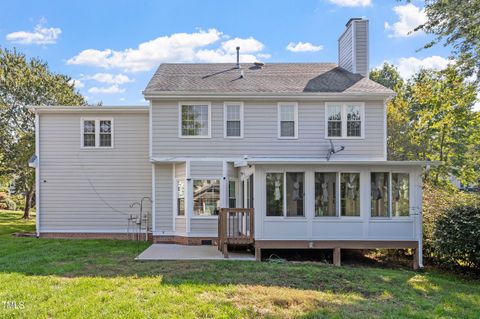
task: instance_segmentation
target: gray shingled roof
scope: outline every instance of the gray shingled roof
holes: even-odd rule
[[[252,64],[240,64],[245,77],[240,78],[240,70],[234,68],[234,64],[221,63],[217,64],[198,64],[161,64],[145,89],[145,94],[153,93],[184,92],[211,93],[282,93],[286,94],[311,93],[369,93],[392,94],[392,91],[373,81],[358,74],[354,74],[332,63],[267,63],[262,69]]]

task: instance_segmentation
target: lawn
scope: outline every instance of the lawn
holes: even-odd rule
[[[441,317],[478,318],[480,313],[480,281],[432,271],[416,272],[410,270],[352,266],[335,267],[316,263],[284,263],[223,261],[137,262],[132,259],[149,244],[124,241],[104,240],[71,240],[20,238],[12,237],[11,232],[34,231],[34,221],[19,220],[21,213],[0,211],[0,318],[256,318],[260,317],[273,318],[437,318]]]

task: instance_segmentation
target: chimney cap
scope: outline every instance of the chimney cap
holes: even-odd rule
[[[356,17],[354,18],[350,18],[346,24],[346,27],[348,27],[352,22],[353,21],[365,20],[364,19],[360,17]]]

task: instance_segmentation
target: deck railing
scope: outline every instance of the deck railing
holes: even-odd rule
[[[218,232],[219,236],[218,245],[218,249],[223,253],[225,257],[228,257],[228,245],[249,245],[254,243],[254,212],[253,208],[221,208],[219,213],[218,224]]]

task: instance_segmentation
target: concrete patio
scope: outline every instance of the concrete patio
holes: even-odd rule
[[[193,246],[173,244],[153,244],[134,259],[136,260],[243,260],[254,261],[256,257],[252,254],[244,253],[229,252],[229,258],[224,258],[222,253],[218,250],[216,246]]]

